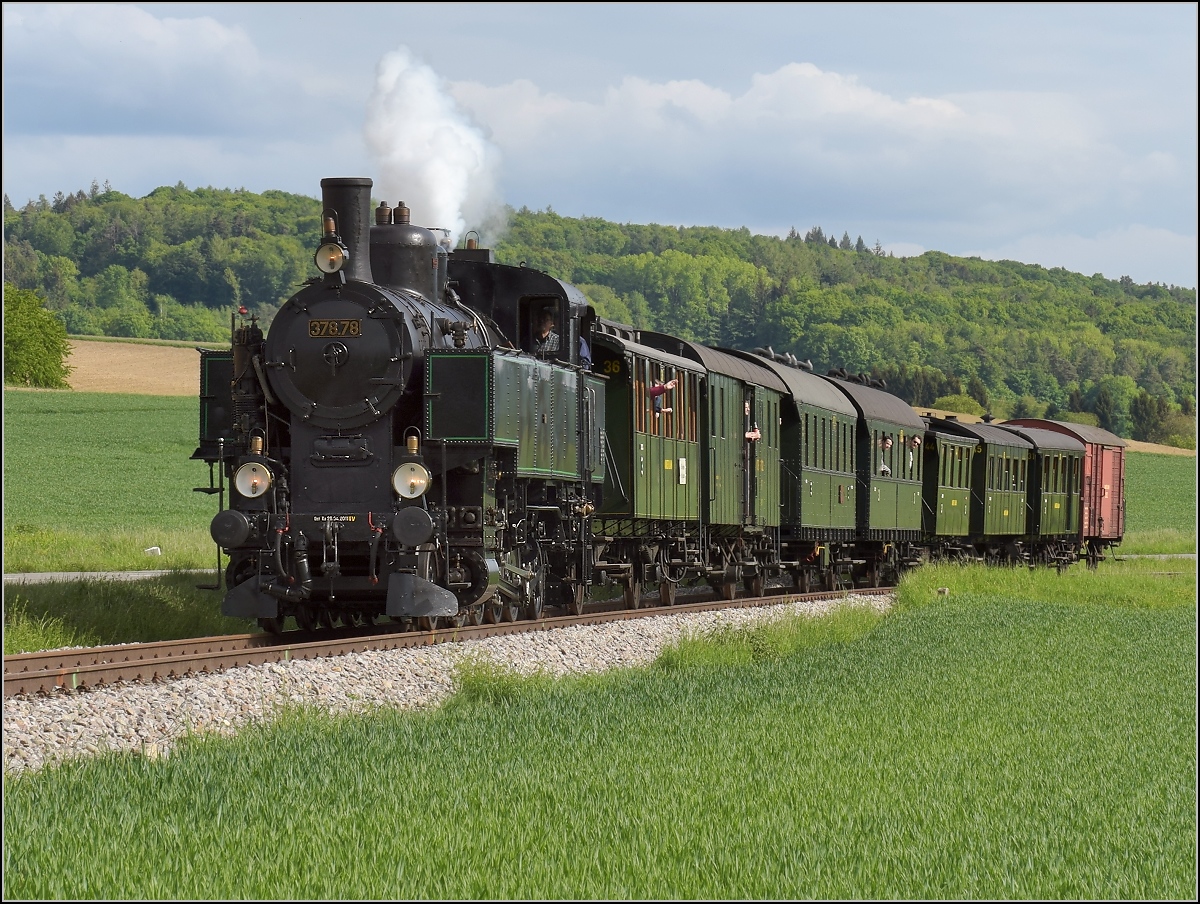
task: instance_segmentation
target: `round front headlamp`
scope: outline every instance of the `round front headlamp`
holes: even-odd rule
[[[341,270],[345,265],[349,256],[348,250],[343,246],[335,242],[327,242],[319,247],[315,255],[315,263],[319,270],[326,274],[332,274]]]
[[[248,498],[256,498],[262,495],[271,487],[273,479],[270,471],[265,465],[255,462],[249,462],[239,467],[234,476],[234,484],[241,495]]]
[[[392,486],[399,496],[406,499],[415,499],[424,494],[428,488],[432,476],[425,467],[415,462],[407,462],[396,468],[392,476]]]

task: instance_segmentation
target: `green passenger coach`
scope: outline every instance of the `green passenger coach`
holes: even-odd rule
[[[1003,429],[1011,431],[1033,444],[1033,455],[1029,471],[1027,509],[1028,544],[1037,564],[1057,565],[1061,570],[1076,560],[1077,541],[1082,529],[1081,487],[1085,447],[1081,441],[1065,434],[1027,426],[1001,425]]]
[[[974,457],[980,445],[978,438],[949,433],[929,427],[926,431],[924,445],[924,528],[927,533],[943,536],[947,553],[951,555],[967,555],[972,553],[964,544],[971,532],[971,473]]]

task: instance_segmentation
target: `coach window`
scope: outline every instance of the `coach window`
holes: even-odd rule
[[[699,377],[695,374],[689,374],[687,378],[689,382],[691,399],[689,407],[689,439],[692,443],[698,441],[698,410],[701,398]]]
[[[644,363],[640,360],[634,360],[634,382],[633,386],[634,394],[635,428],[636,432],[645,432],[645,403],[646,405]]]

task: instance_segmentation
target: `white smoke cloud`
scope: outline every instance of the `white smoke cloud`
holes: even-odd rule
[[[417,60],[406,46],[385,56],[378,64],[374,89],[367,105],[365,140],[379,168],[373,194],[393,206],[402,199],[412,211],[413,224],[448,229],[454,243],[470,228],[489,233],[484,240],[493,242],[503,217],[497,182],[500,152],[459,107],[433,69]]]

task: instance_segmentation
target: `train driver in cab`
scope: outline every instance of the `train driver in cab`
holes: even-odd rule
[[[534,352],[537,357],[545,359],[556,356],[560,348],[560,338],[555,329],[555,314],[552,308],[548,307],[542,309],[537,316],[534,331]]]

